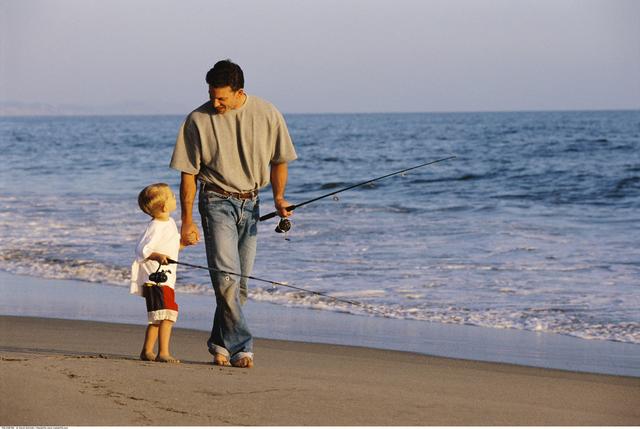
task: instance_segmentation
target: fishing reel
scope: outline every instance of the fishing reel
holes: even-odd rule
[[[291,221],[287,218],[281,218],[278,224],[275,229],[276,234],[277,233],[286,233],[290,230],[292,225]]]
[[[168,279],[167,273],[171,274],[171,270],[161,270],[161,265],[160,263],[156,272],[150,274],[149,276],[149,280],[154,283],[158,285],[165,283],[169,280]]]
[[[292,225],[291,221],[287,218],[281,218],[278,224],[275,229],[275,232],[278,233],[284,234],[284,237],[285,241],[291,241],[288,237],[288,233],[291,229]]]

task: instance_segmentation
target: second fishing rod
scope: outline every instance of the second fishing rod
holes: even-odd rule
[[[328,197],[334,196],[340,193],[378,181],[387,178],[405,173],[409,171],[421,168],[456,158],[456,155],[447,157],[427,162],[390,173],[349,186],[337,190],[288,207],[287,208],[288,211],[292,211],[296,209]],[[286,218],[281,218],[275,230],[277,233],[287,233],[291,228],[291,222]],[[275,211],[274,211],[260,217],[259,221],[265,221],[275,217],[279,214]]]
[[[362,307],[367,310],[373,312],[378,313],[384,316],[388,316],[385,312],[367,304],[357,301],[340,298],[324,293],[311,290],[290,284],[266,279],[249,275],[245,275],[229,271],[221,270],[212,267],[181,262],[170,259],[166,259],[169,264],[183,265],[187,267],[200,269],[221,274],[235,276],[270,284],[273,286],[280,286],[327,298],[334,301]],[[157,272],[150,275],[150,280],[154,282],[159,282],[166,281],[166,277],[162,277],[165,272],[159,264]]]

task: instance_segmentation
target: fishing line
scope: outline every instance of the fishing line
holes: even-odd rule
[[[393,176],[430,165],[456,158],[456,156],[450,156],[448,157],[428,162],[394,172],[375,178],[353,185],[320,196],[285,208],[290,211],[317,201],[346,191],[358,187],[365,185]],[[275,231],[278,232],[286,232],[291,228],[291,223],[283,217]],[[276,216],[278,212],[274,211],[260,217],[259,221],[264,221],[272,218]]]
[[[220,270],[211,267],[179,262],[171,259],[167,259],[168,263],[206,270],[223,274],[232,275],[257,281],[268,283],[275,286],[281,286],[328,298],[336,301],[353,305],[360,306],[366,309],[386,316],[387,314],[369,305],[356,301],[338,298],[327,294],[306,289],[296,286],[252,276],[244,275],[228,271]]]

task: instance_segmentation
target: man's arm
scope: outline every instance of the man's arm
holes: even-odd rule
[[[182,222],[181,229],[181,245],[186,246],[197,244],[199,240],[199,234],[198,229],[193,222],[193,206],[197,189],[196,175],[194,175],[182,172],[181,175],[180,194],[181,210],[181,218]]]
[[[288,163],[271,163],[271,172],[270,177],[274,200],[275,207],[280,217],[288,217],[292,215],[292,211],[286,210],[286,208],[291,206],[292,204],[285,200],[284,195],[288,177]]]

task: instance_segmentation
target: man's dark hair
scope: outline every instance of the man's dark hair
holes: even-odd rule
[[[228,59],[217,62],[208,72],[206,76],[206,83],[215,88],[220,88],[230,86],[233,91],[237,91],[242,88],[244,88],[244,77],[242,68]]]

